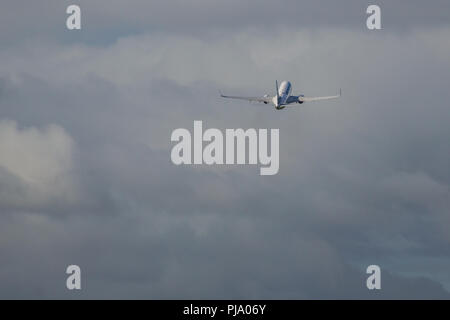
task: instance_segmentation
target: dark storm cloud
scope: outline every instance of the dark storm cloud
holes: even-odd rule
[[[25,27],[15,29],[16,39],[2,33],[16,44],[0,49],[0,119],[16,121],[20,138],[36,131],[43,146],[53,145],[44,128],[57,124],[61,135],[71,140],[71,166],[62,165],[63,181],[70,181],[68,193],[77,197],[53,197],[30,189],[29,194],[40,199],[38,204],[23,199],[16,168],[0,155],[0,251],[3,257],[0,272],[1,298],[27,297],[148,298],[450,298],[443,286],[449,287],[450,153],[448,146],[450,112],[447,105],[450,61],[449,28],[440,24],[442,11],[436,6],[396,4],[391,14],[397,14],[395,32],[389,28],[389,13],[383,11],[384,31],[370,34],[364,28],[363,4],[322,6],[291,1],[255,5],[251,2],[212,4],[198,1],[193,6],[181,1],[169,20],[160,18],[168,15],[170,4],[152,2],[153,10],[145,10],[149,4],[82,3],[86,21],[79,39],[68,45],[62,34],[45,33],[60,17],[55,14],[62,5],[45,5],[41,16],[49,15],[41,30],[33,30],[43,41],[19,39]],[[192,130],[193,120],[204,120],[204,127],[229,128],[280,128],[280,174],[261,178],[256,167],[176,167],[170,161],[170,133],[181,126]],[[218,100],[217,89],[253,95],[272,93],[275,78],[292,80],[295,92],[311,95],[334,93],[341,85],[345,94],[340,101],[310,105],[277,113],[269,107]],[[83,289],[79,294],[65,290],[65,266],[79,263],[83,272]],[[382,267],[382,292],[374,293],[365,288],[365,268],[372,263]],[[272,19],[279,5],[289,7],[287,20]],[[198,30],[207,27],[216,28],[215,38],[205,38]],[[412,16],[421,9],[424,14],[412,24],[404,10]],[[34,18],[34,3],[20,11]],[[397,33],[403,23],[411,28],[407,34]],[[94,19],[100,31],[87,31]],[[117,41],[104,41],[103,32],[113,40],[122,35]],[[295,7],[303,19],[295,20]],[[19,8],[11,3],[11,13]],[[47,174],[38,177],[48,182]],[[253,27],[268,24],[260,30]]]

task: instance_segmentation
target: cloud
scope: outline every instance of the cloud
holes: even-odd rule
[[[26,209],[37,208],[58,201],[65,201],[72,202],[76,193],[75,186],[71,176],[73,141],[62,128],[56,125],[51,125],[43,129],[31,128],[19,129],[16,122],[1,120],[0,125],[0,206],[4,208]]]
[[[73,3],[68,1],[45,0],[31,3],[23,0],[4,2],[4,9],[0,14],[0,39],[3,46],[20,44],[25,39],[57,39],[63,42],[84,42],[97,44],[112,43],[119,37],[157,32],[185,35],[192,35],[210,38],[225,33],[248,29],[262,30],[269,32],[282,26],[286,26],[290,29],[314,29],[319,27],[344,28],[359,30],[365,28],[366,10],[370,3],[356,0],[348,0],[337,3],[331,0],[309,1],[282,0],[277,2],[249,0],[245,1],[232,0],[225,2],[213,2],[206,0],[197,0],[189,1],[173,0],[169,3],[159,0],[148,2],[133,0],[126,3],[116,0],[95,2],[83,0],[76,1],[82,9],[82,31],[78,33],[70,33],[65,29],[66,8]],[[425,7],[420,0],[408,1],[409,2],[380,0],[376,3],[382,8],[382,23],[386,30],[397,32],[408,32],[415,29],[449,25],[450,21],[447,13],[450,5],[447,0],[437,0]],[[282,10],[280,16],[274,17],[273,13]]]
[[[1,149],[0,192],[0,249],[4,261],[0,273],[1,297],[172,298],[448,298],[449,215],[450,157],[448,146],[450,112],[447,104],[450,61],[449,26],[426,18],[406,32],[398,31],[406,17],[396,22],[396,27],[388,28],[393,13],[405,15],[403,10],[383,11],[385,27],[378,33],[368,33],[362,26],[361,7],[331,5],[339,11],[310,4],[299,14],[323,19],[316,23],[300,18],[273,21],[273,4],[258,5],[259,15],[244,21],[239,15],[248,16],[248,11],[238,11],[214,22],[215,15],[198,17],[199,11],[182,4],[160,28],[151,25],[161,21],[169,5],[157,4],[154,10],[111,2],[111,6],[82,4],[86,39],[83,34],[43,34],[56,20],[45,21],[36,41],[20,37],[21,31],[15,29],[14,37],[21,40],[0,49],[0,117],[18,122],[1,121],[8,153]],[[176,167],[170,162],[171,132],[177,128],[192,128],[193,120],[203,120],[206,128],[280,128],[280,173],[270,178],[259,176],[257,167]],[[276,113],[271,107],[219,100],[217,88],[231,93],[256,95],[274,92],[274,79],[291,79],[295,92],[309,95],[332,94],[342,86],[344,97],[334,102],[306,105]],[[79,264],[84,275],[84,290],[74,294],[64,289],[66,265]],[[374,262],[382,267],[382,291],[374,295],[365,288],[365,268]],[[136,26],[121,26],[133,15]],[[431,17],[439,7],[427,6]],[[51,18],[59,8],[48,6]],[[233,5],[253,7],[251,1]],[[287,15],[298,16],[294,8]],[[230,9],[226,3],[218,9]]]

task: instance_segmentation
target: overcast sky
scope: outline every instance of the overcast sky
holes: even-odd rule
[[[450,1],[385,1],[225,1],[18,1],[6,0],[0,6],[0,298],[177,298],[277,299],[348,298],[450,298],[450,52]],[[280,128],[280,172],[274,176],[260,176],[258,166],[174,166],[170,159],[172,130],[179,128],[193,129],[193,120],[203,120],[205,128]],[[220,100],[216,90],[245,95],[274,94],[275,80],[291,80],[294,94],[329,95],[342,88],[343,98],[276,111],[271,106]],[[80,4],[82,12],[82,31],[68,31],[65,26],[67,5]],[[65,288],[67,265],[78,264],[82,271],[82,290],[76,293]],[[378,3],[382,11],[382,31],[369,31],[366,27],[366,7]],[[382,269],[382,290],[375,292],[367,290],[365,269],[375,263]]]

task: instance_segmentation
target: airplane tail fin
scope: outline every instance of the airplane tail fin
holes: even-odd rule
[[[278,82],[276,79],[276,90],[277,104],[279,103],[279,93],[278,86]]]

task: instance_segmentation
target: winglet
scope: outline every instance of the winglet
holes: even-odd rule
[[[339,96],[342,96],[342,89],[340,87],[340,91]]]
[[[220,96],[223,97],[224,97],[224,96],[221,91],[220,88],[218,91]]]

